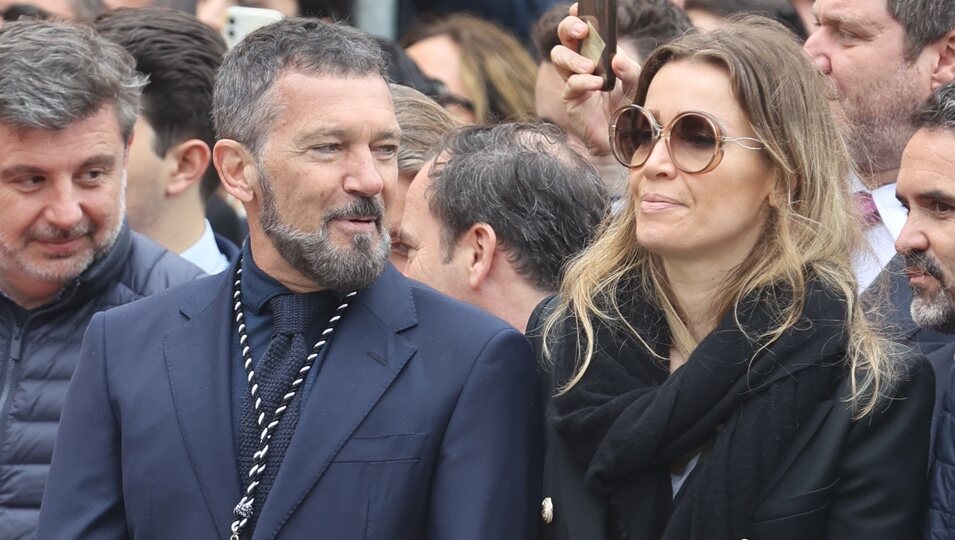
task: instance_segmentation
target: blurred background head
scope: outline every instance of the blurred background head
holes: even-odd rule
[[[423,22],[411,29],[401,41],[408,54],[427,76],[441,81],[457,102],[447,105],[458,117],[467,122],[485,123],[530,117],[534,115],[534,87],[536,67],[530,55],[518,39],[500,26],[473,16],[464,14],[453,14],[446,17]]]

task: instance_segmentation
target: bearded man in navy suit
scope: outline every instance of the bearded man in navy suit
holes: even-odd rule
[[[312,20],[288,19],[253,33],[226,56],[215,87],[214,116],[219,137],[212,156],[226,189],[246,206],[251,234],[237,262],[226,272],[95,317],[87,332],[81,360],[68,396],[41,514],[39,537],[60,540],[75,538],[396,539],[524,539],[534,537],[534,506],[539,497],[540,414],[531,348],[520,333],[503,322],[406,279],[388,265],[389,236],[383,224],[384,200],[397,179],[396,151],[400,136],[378,46],[357,30]]]

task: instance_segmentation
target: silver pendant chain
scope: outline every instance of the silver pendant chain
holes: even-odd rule
[[[241,265],[236,272],[233,295],[235,320],[245,369],[250,390],[248,399],[253,400],[254,411],[260,431],[259,449],[253,454],[249,475],[249,483],[242,497],[234,510],[235,519],[231,525],[231,540],[240,540],[240,536],[252,515],[255,493],[261,476],[266,467],[266,458],[269,448],[269,442],[285,411],[297,393],[322,348],[326,343],[348,305],[348,301],[357,294],[357,290],[346,294],[305,361],[288,390],[275,410],[269,423],[265,424],[265,414],[261,409],[261,399],[258,394],[258,384],[255,380],[255,373],[244,320],[243,305],[241,299]]]

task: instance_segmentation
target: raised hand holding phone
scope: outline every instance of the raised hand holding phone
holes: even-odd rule
[[[554,66],[565,82],[563,98],[573,132],[586,146],[595,164],[602,169],[622,169],[613,158],[609,141],[609,127],[611,115],[616,108],[628,102],[640,73],[640,64],[621,50],[617,50],[610,61],[611,71],[617,80],[611,92],[603,91],[606,79],[594,74],[597,64],[578,53],[580,44],[589,34],[588,25],[577,16],[577,3],[569,9],[569,16],[563,19],[558,27],[558,36],[562,44],[551,50],[551,59]]]

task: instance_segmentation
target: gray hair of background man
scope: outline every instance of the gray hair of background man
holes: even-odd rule
[[[926,46],[937,41],[950,32],[955,29],[955,7],[950,0],[887,0],[888,12],[904,27],[906,34],[906,60],[913,61]]]
[[[915,129],[943,130],[955,133],[955,80],[937,90],[915,110],[912,116],[912,124]]]
[[[460,125],[460,121],[435,101],[422,93],[412,88],[392,83],[390,87],[394,104],[396,118],[401,129],[401,139],[398,152],[398,162],[399,174],[414,175],[423,168],[428,159],[429,152],[449,132]]]
[[[76,122],[92,116],[107,106],[115,106],[122,137],[128,141],[132,134],[138,111],[140,94],[147,80],[136,72],[134,60],[122,47],[100,36],[88,27],[76,24],[43,20],[9,22],[0,29],[0,123],[22,129],[61,130]]]
[[[380,75],[387,81],[386,65],[380,47],[366,34],[356,29],[338,23],[325,23],[317,19],[288,18],[257,30],[246,37],[227,54],[216,78],[213,99],[213,119],[219,138],[236,140],[259,157],[267,133],[277,112],[277,103],[273,90],[275,82],[288,71],[297,71],[308,74],[347,77],[363,77],[369,75]]]
[[[458,238],[476,223],[486,223],[492,227],[516,271],[542,291],[558,290],[565,263],[589,243],[609,208],[609,195],[596,169],[568,145],[566,136],[556,126],[522,123],[510,123],[493,126],[469,126],[453,132],[435,149],[436,161],[430,173],[429,209],[444,226],[442,238],[445,262],[450,262]]]

